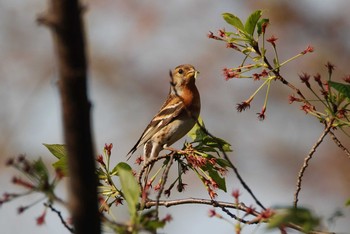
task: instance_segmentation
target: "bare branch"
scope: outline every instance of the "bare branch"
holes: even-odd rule
[[[344,151],[348,158],[350,159],[350,154],[349,150],[345,147],[335,135],[331,130],[329,133],[330,134],[332,139],[340,149]]]
[[[245,211],[248,209],[243,203],[236,204],[227,202],[214,201],[209,199],[191,198],[186,198],[186,199],[166,200],[159,200],[158,203],[159,206],[169,207],[178,205],[189,204],[196,204],[209,205],[215,207],[223,207],[236,209],[240,210]],[[145,208],[150,208],[154,206],[156,206],[157,201],[155,200],[148,200],[145,204]],[[256,212],[255,214],[256,216],[260,213]]]
[[[297,180],[296,189],[294,196],[294,207],[297,207],[297,204],[299,199],[298,197],[301,190],[301,185],[303,176],[305,171],[308,166],[309,161],[312,159],[313,155],[318,147],[322,142],[325,136],[329,133],[332,126],[333,121],[330,121],[327,126],[324,130],[319,138],[312,148],[307,156],[304,160],[304,162],[299,172]]]
[[[149,166],[162,159],[164,159],[170,156],[169,155],[168,153],[167,155],[159,156],[150,160],[145,164],[142,167],[139,174],[138,175],[138,183],[140,187],[141,191],[143,190],[142,181],[141,182],[142,178],[142,177],[144,173],[148,167]]]
[[[166,183],[170,169],[173,163],[174,157],[174,153],[171,153],[170,155],[170,159],[164,171],[162,176],[160,188],[156,198],[156,217],[158,220],[159,208],[159,203],[158,203],[163,192],[165,183]]]
[[[239,210],[246,212],[250,210],[249,214],[256,217],[262,213],[255,211],[251,211],[251,208],[242,203],[238,204],[211,200],[207,199],[193,198],[184,198],[186,199],[166,200],[161,200],[157,201],[153,200],[148,200],[145,204],[145,208],[150,208],[157,205],[160,206],[168,207],[180,205],[191,204],[206,205],[228,209],[232,209]],[[258,221],[256,220],[248,221],[244,219],[234,216],[229,215],[230,217],[235,219],[240,222],[247,224],[256,224],[262,222],[268,223],[269,220]],[[284,226],[289,228],[303,232],[303,227],[293,223],[289,223]],[[330,232],[314,230],[309,232],[309,234],[334,234],[336,233]]]
[[[61,222],[67,230],[71,232],[72,233],[74,233],[74,229],[69,226],[62,216],[61,212],[53,207],[51,203],[46,203],[44,204],[47,208],[48,206],[52,212],[56,213],[61,221]]]

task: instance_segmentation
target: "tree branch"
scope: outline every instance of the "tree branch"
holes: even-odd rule
[[[216,201],[211,200],[207,199],[193,198],[185,198],[187,199],[164,200],[158,200],[160,201],[152,200],[148,200],[145,204],[145,208],[150,208],[154,206],[161,206],[168,207],[180,205],[191,204],[207,205],[215,207],[223,208],[227,209],[229,208],[239,210],[246,212],[249,210],[249,214],[256,217],[262,214],[261,213],[251,209],[242,203],[238,203],[238,204],[226,202]],[[243,219],[236,216],[235,217],[229,216],[243,223],[248,224],[256,224],[262,222],[268,223],[268,220],[264,220],[256,221],[258,220],[248,221]],[[289,228],[303,232],[303,227],[293,223],[289,223],[284,226]],[[313,230],[308,233],[313,234],[334,234],[336,233],[330,232]]]
[[[243,203],[236,204],[227,202],[223,202],[215,201],[209,199],[191,198],[187,198],[185,199],[165,200],[158,200],[160,201],[152,200],[148,200],[145,204],[145,208],[150,208],[157,205],[157,201],[159,206],[169,207],[173,206],[187,204],[197,204],[208,205],[216,207],[223,207],[236,209],[241,210],[246,212],[247,208]],[[256,212],[254,213],[257,215],[260,213]]]
[[[66,221],[64,219],[61,212],[53,207],[51,203],[45,203],[44,205],[47,207],[49,207],[51,211],[57,214],[61,222],[68,231],[70,231],[70,233],[74,233],[74,229],[70,227]]]
[[[332,126],[333,121],[330,121],[327,125],[323,132],[317,141],[311,149],[309,153],[305,159],[304,158],[304,162],[299,172],[297,180],[296,189],[294,197],[294,207],[297,207],[297,204],[299,199],[298,197],[301,190],[301,185],[303,176],[305,171],[308,166],[308,162],[312,159],[313,155],[318,147],[322,142],[325,136],[329,133]]]
[[[70,197],[69,206],[73,220],[75,233],[87,233],[96,234],[100,233],[100,223],[97,198],[97,178],[95,174],[95,156],[92,141],[90,111],[91,106],[87,96],[87,66],[85,50],[85,42],[83,24],[81,17],[81,7],[78,0],[50,0],[48,12],[38,18],[38,22],[44,24],[50,28],[53,36],[57,57],[57,61],[59,77],[59,84],[63,117],[63,128],[65,142],[68,154],[68,158],[70,182],[69,185]]]
[[[349,150],[345,147],[335,135],[331,130],[329,133],[330,134],[332,139],[340,149],[344,151],[348,158],[350,159],[350,154]]]
[[[171,152],[169,161],[163,173],[161,181],[161,185],[158,193],[156,199],[156,217],[158,220],[159,208],[159,201],[164,189],[165,184],[167,180],[170,169],[173,163],[174,155],[174,153],[172,153]]]

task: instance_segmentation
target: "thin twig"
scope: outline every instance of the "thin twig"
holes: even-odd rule
[[[293,223],[288,223],[288,224],[284,226],[301,232],[305,233],[304,229],[298,225],[297,225]],[[313,230],[306,233],[309,234],[336,234],[335,232],[331,232],[318,230]]]
[[[268,61],[266,56],[264,56],[263,59],[265,63],[266,64],[268,69],[273,72],[277,79],[290,88],[295,92],[302,98],[304,102],[311,105],[307,100],[305,97],[298,88],[297,88],[292,84],[285,79],[280,75],[279,71],[273,68],[269,61]],[[255,50],[261,57],[262,55],[258,46],[257,46],[253,48],[255,49]]]
[[[159,201],[164,189],[164,186],[167,180],[170,169],[173,163],[174,155],[174,153],[172,153],[171,152],[169,161],[164,171],[161,179],[161,183],[159,191],[156,198],[156,218],[158,221],[159,209]]]
[[[248,224],[255,224],[259,222],[254,222],[248,221],[239,217],[236,215],[230,212],[227,208],[227,206],[225,206],[214,200],[212,200],[213,206],[216,207],[220,207],[223,212],[224,212],[233,219],[234,219],[241,223]],[[245,209],[242,211],[247,211],[248,208],[246,206]],[[253,212],[255,213],[254,216],[257,216],[258,212]],[[242,204],[237,204],[244,206],[243,202]]]
[[[254,200],[261,208],[265,210],[266,209],[264,205],[260,202],[253,192],[244,180],[238,171],[237,167],[233,164],[224,150],[220,142],[216,140],[216,137],[209,132],[208,131],[207,129],[200,124],[198,120],[197,119],[197,124],[201,129],[203,131],[209,136],[213,138],[214,141],[219,145],[220,149],[223,154],[225,159],[230,165],[230,166],[233,170],[236,176],[242,185],[245,190],[251,195]]]
[[[217,201],[209,200],[211,199],[191,198],[185,198],[185,199],[165,200],[158,200],[160,201],[152,200],[148,200],[145,204],[145,208],[149,208],[154,206],[158,203],[159,206],[169,207],[174,206],[188,204],[197,204],[208,205],[216,207],[223,207],[241,210],[242,211],[247,211],[248,207],[247,207],[242,203],[237,204],[233,203]],[[255,211],[251,214],[255,216],[259,214],[260,213]]]
[[[297,204],[299,199],[298,197],[301,190],[301,185],[303,176],[305,171],[308,166],[310,160],[312,159],[313,155],[318,147],[322,142],[325,136],[330,132],[332,125],[333,121],[330,121],[327,125],[327,127],[326,127],[317,141],[311,149],[309,153],[305,159],[304,158],[304,162],[299,172],[297,180],[296,189],[294,196],[294,207],[297,207]]]
[[[331,130],[329,133],[330,134],[332,139],[340,149],[344,151],[348,158],[350,159],[350,154],[349,150],[345,147],[335,135]]]
[[[144,173],[148,167],[149,166],[162,159],[169,157],[168,153],[167,155],[159,156],[150,160],[145,164],[142,167],[140,172],[138,176],[138,181],[141,191],[143,190],[142,181],[141,182],[142,178],[142,177]]]
[[[51,211],[57,214],[62,223],[66,229],[67,229],[72,233],[74,233],[74,229],[68,225],[66,221],[64,219],[61,212],[53,207],[51,203],[44,203],[45,206],[50,208]]]

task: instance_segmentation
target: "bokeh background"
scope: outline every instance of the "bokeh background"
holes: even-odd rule
[[[85,23],[90,66],[89,71],[89,89],[93,107],[93,125],[96,153],[102,152],[104,143],[114,143],[113,163],[125,160],[125,156],[163,102],[169,88],[168,70],[180,64],[191,63],[202,73],[197,83],[202,97],[202,116],[210,132],[230,142],[235,151],[230,156],[245,180],[265,206],[292,205],[297,174],[308,152],[321,133],[323,127],[316,119],[300,111],[297,104],[288,105],[289,89],[277,82],[272,86],[266,121],[258,121],[255,113],[260,111],[264,95],[255,100],[249,111],[237,113],[234,106],[251,95],[258,85],[247,80],[224,81],[221,68],[238,66],[242,57],[219,42],[207,38],[206,33],[222,28],[231,29],[221,18],[221,13],[230,12],[244,19],[255,9],[264,9],[264,17],[271,18],[268,33],[279,38],[277,42],[281,60],[285,60],[303,50],[310,44],[315,47],[315,52],[292,62],[281,71],[285,78],[303,89],[297,76],[303,72],[326,75],[325,62],[330,61],[336,65],[335,80],[340,81],[350,70],[348,64],[350,60],[350,17],[348,13],[350,2],[346,0],[294,0],[246,1],[230,0],[212,1],[206,0],[148,1],[128,0],[92,0],[86,2],[88,9],[85,15]],[[0,0],[0,7],[0,174],[0,192],[21,191],[11,184],[11,178],[17,172],[4,166],[7,158],[23,153],[30,158],[42,157],[49,166],[54,160],[41,143],[62,143],[62,130],[55,58],[49,29],[36,25],[36,17],[46,9],[48,2],[35,0],[25,2],[16,0]],[[350,233],[350,210],[343,205],[350,196],[350,161],[328,137],[316,153],[305,175],[299,203],[310,209],[323,219],[325,226],[338,233]],[[56,215],[49,212],[45,225],[38,227],[34,219],[42,213],[43,207],[40,203],[22,214],[17,216],[17,207],[28,204],[41,198],[36,195],[4,204],[0,208],[0,221],[1,233],[68,233],[60,223]],[[189,205],[161,210],[163,215],[170,213],[174,219],[161,233],[234,233],[234,227],[230,223],[208,217],[208,211],[211,207]],[[185,193],[173,197],[208,197],[195,175],[187,175],[185,183],[190,184]],[[219,193],[219,200],[234,201],[230,194],[233,189],[241,189],[237,179],[230,175],[227,182],[228,194]],[[244,227],[243,233],[266,233],[265,226]],[[241,190],[243,203],[255,205],[245,191]],[[350,139],[339,133],[339,137],[349,149]],[[334,222],[328,220],[338,211],[344,214]],[[60,186],[59,196],[66,197],[65,183]],[[126,209],[117,212],[117,218],[125,219]]]

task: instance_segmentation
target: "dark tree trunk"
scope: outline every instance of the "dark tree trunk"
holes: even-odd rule
[[[97,198],[97,178],[95,174],[95,157],[92,139],[90,110],[91,106],[87,94],[87,65],[85,49],[85,44],[83,24],[81,16],[82,10],[78,0],[49,0],[49,11],[38,19],[38,21],[50,27],[53,35],[57,59],[63,118],[64,137],[66,146],[68,151],[69,175],[70,181],[69,185],[70,195],[69,207],[73,220],[75,233],[80,234],[96,234],[100,233],[100,223]]]

